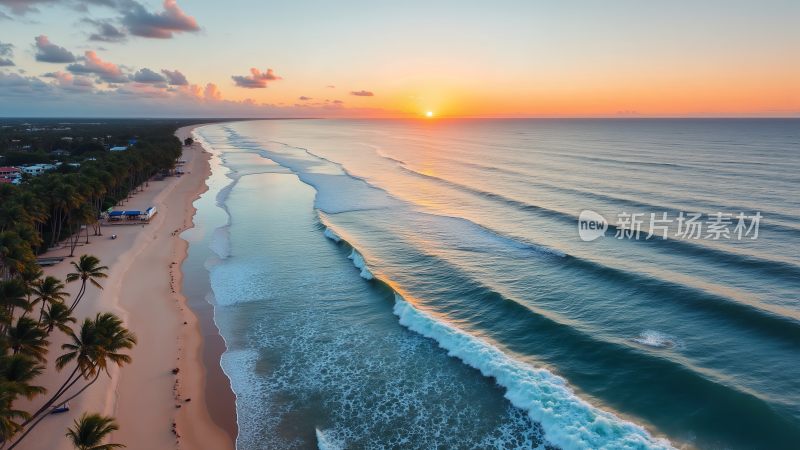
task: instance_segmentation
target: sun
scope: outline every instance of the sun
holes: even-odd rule
[[[428,111],[425,113],[426,117],[430,118],[434,116],[434,115],[433,111]]]

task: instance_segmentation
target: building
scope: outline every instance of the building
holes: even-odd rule
[[[111,147],[109,150],[109,151],[114,152],[124,151],[128,150],[128,147],[126,146],[117,146],[115,147]]]
[[[19,176],[20,176],[20,169],[16,167],[10,166],[6,166],[4,167],[0,167],[0,178],[15,178]]]
[[[32,176],[37,176],[56,168],[56,166],[52,164],[34,164],[36,165],[26,166],[21,168],[22,172],[28,174]]]
[[[21,181],[21,173],[19,168],[9,166],[0,167],[0,183],[7,184],[19,184]]]

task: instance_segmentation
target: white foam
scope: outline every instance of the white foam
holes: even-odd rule
[[[325,237],[326,237],[332,240],[337,243],[341,241],[341,237],[336,234],[331,228],[327,227],[326,228],[324,232]]]
[[[361,269],[360,276],[367,280],[372,280],[374,277],[368,268],[364,259],[360,253],[354,249],[353,249],[348,257],[348,258],[352,260],[355,267]]]
[[[676,346],[676,340],[672,337],[657,331],[650,330],[646,330],[641,333],[639,337],[632,339],[633,341],[642,345],[658,348],[671,348]]]
[[[485,376],[495,378],[498,384],[506,388],[506,397],[517,407],[527,411],[532,420],[541,423],[548,441],[563,449],[662,449],[673,448],[668,441],[652,437],[641,427],[590,405],[578,397],[567,385],[565,380],[547,371],[513,359],[494,346],[444,323],[438,321],[413,307],[398,294],[393,311],[399,318],[401,324],[414,331],[434,340],[452,356],[477,369]]]
[[[335,450],[344,449],[345,447],[342,443],[337,441],[333,438],[325,435],[324,432],[317,428],[315,430],[317,442],[318,450]]]

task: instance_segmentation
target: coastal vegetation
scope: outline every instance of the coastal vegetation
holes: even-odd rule
[[[124,151],[110,152],[102,144],[91,146],[91,156],[61,166],[56,170],[32,177],[24,176],[20,184],[0,183],[0,449],[15,449],[44,419],[83,393],[114,366],[122,366],[131,362],[128,352],[136,343],[136,336],[124,326],[120,318],[110,313],[99,313],[80,322],[73,314],[90,287],[100,290],[109,270],[93,255],[83,255],[71,263],[71,271],[64,280],[43,275],[36,256],[53,247],[68,250],[71,257],[80,242],[101,234],[100,217],[105,210],[123,202],[155,175],[172,170],[181,152],[182,143],[173,135],[174,127],[160,124],[139,129]],[[123,445],[102,443],[118,427],[113,418],[85,412],[65,434],[77,449],[111,449]],[[47,389],[41,385],[41,376],[48,368],[48,359],[63,376],[57,388]],[[50,343],[64,342],[54,360]],[[68,284],[78,286],[74,296],[67,289]]]

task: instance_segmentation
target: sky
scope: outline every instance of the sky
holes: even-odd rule
[[[575,0],[558,1],[460,0],[353,1],[307,0],[281,1],[241,0],[0,0],[0,116],[101,117],[423,117],[429,112],[441,117],[799,117],[800,107],[800,0],[715,1]]]

